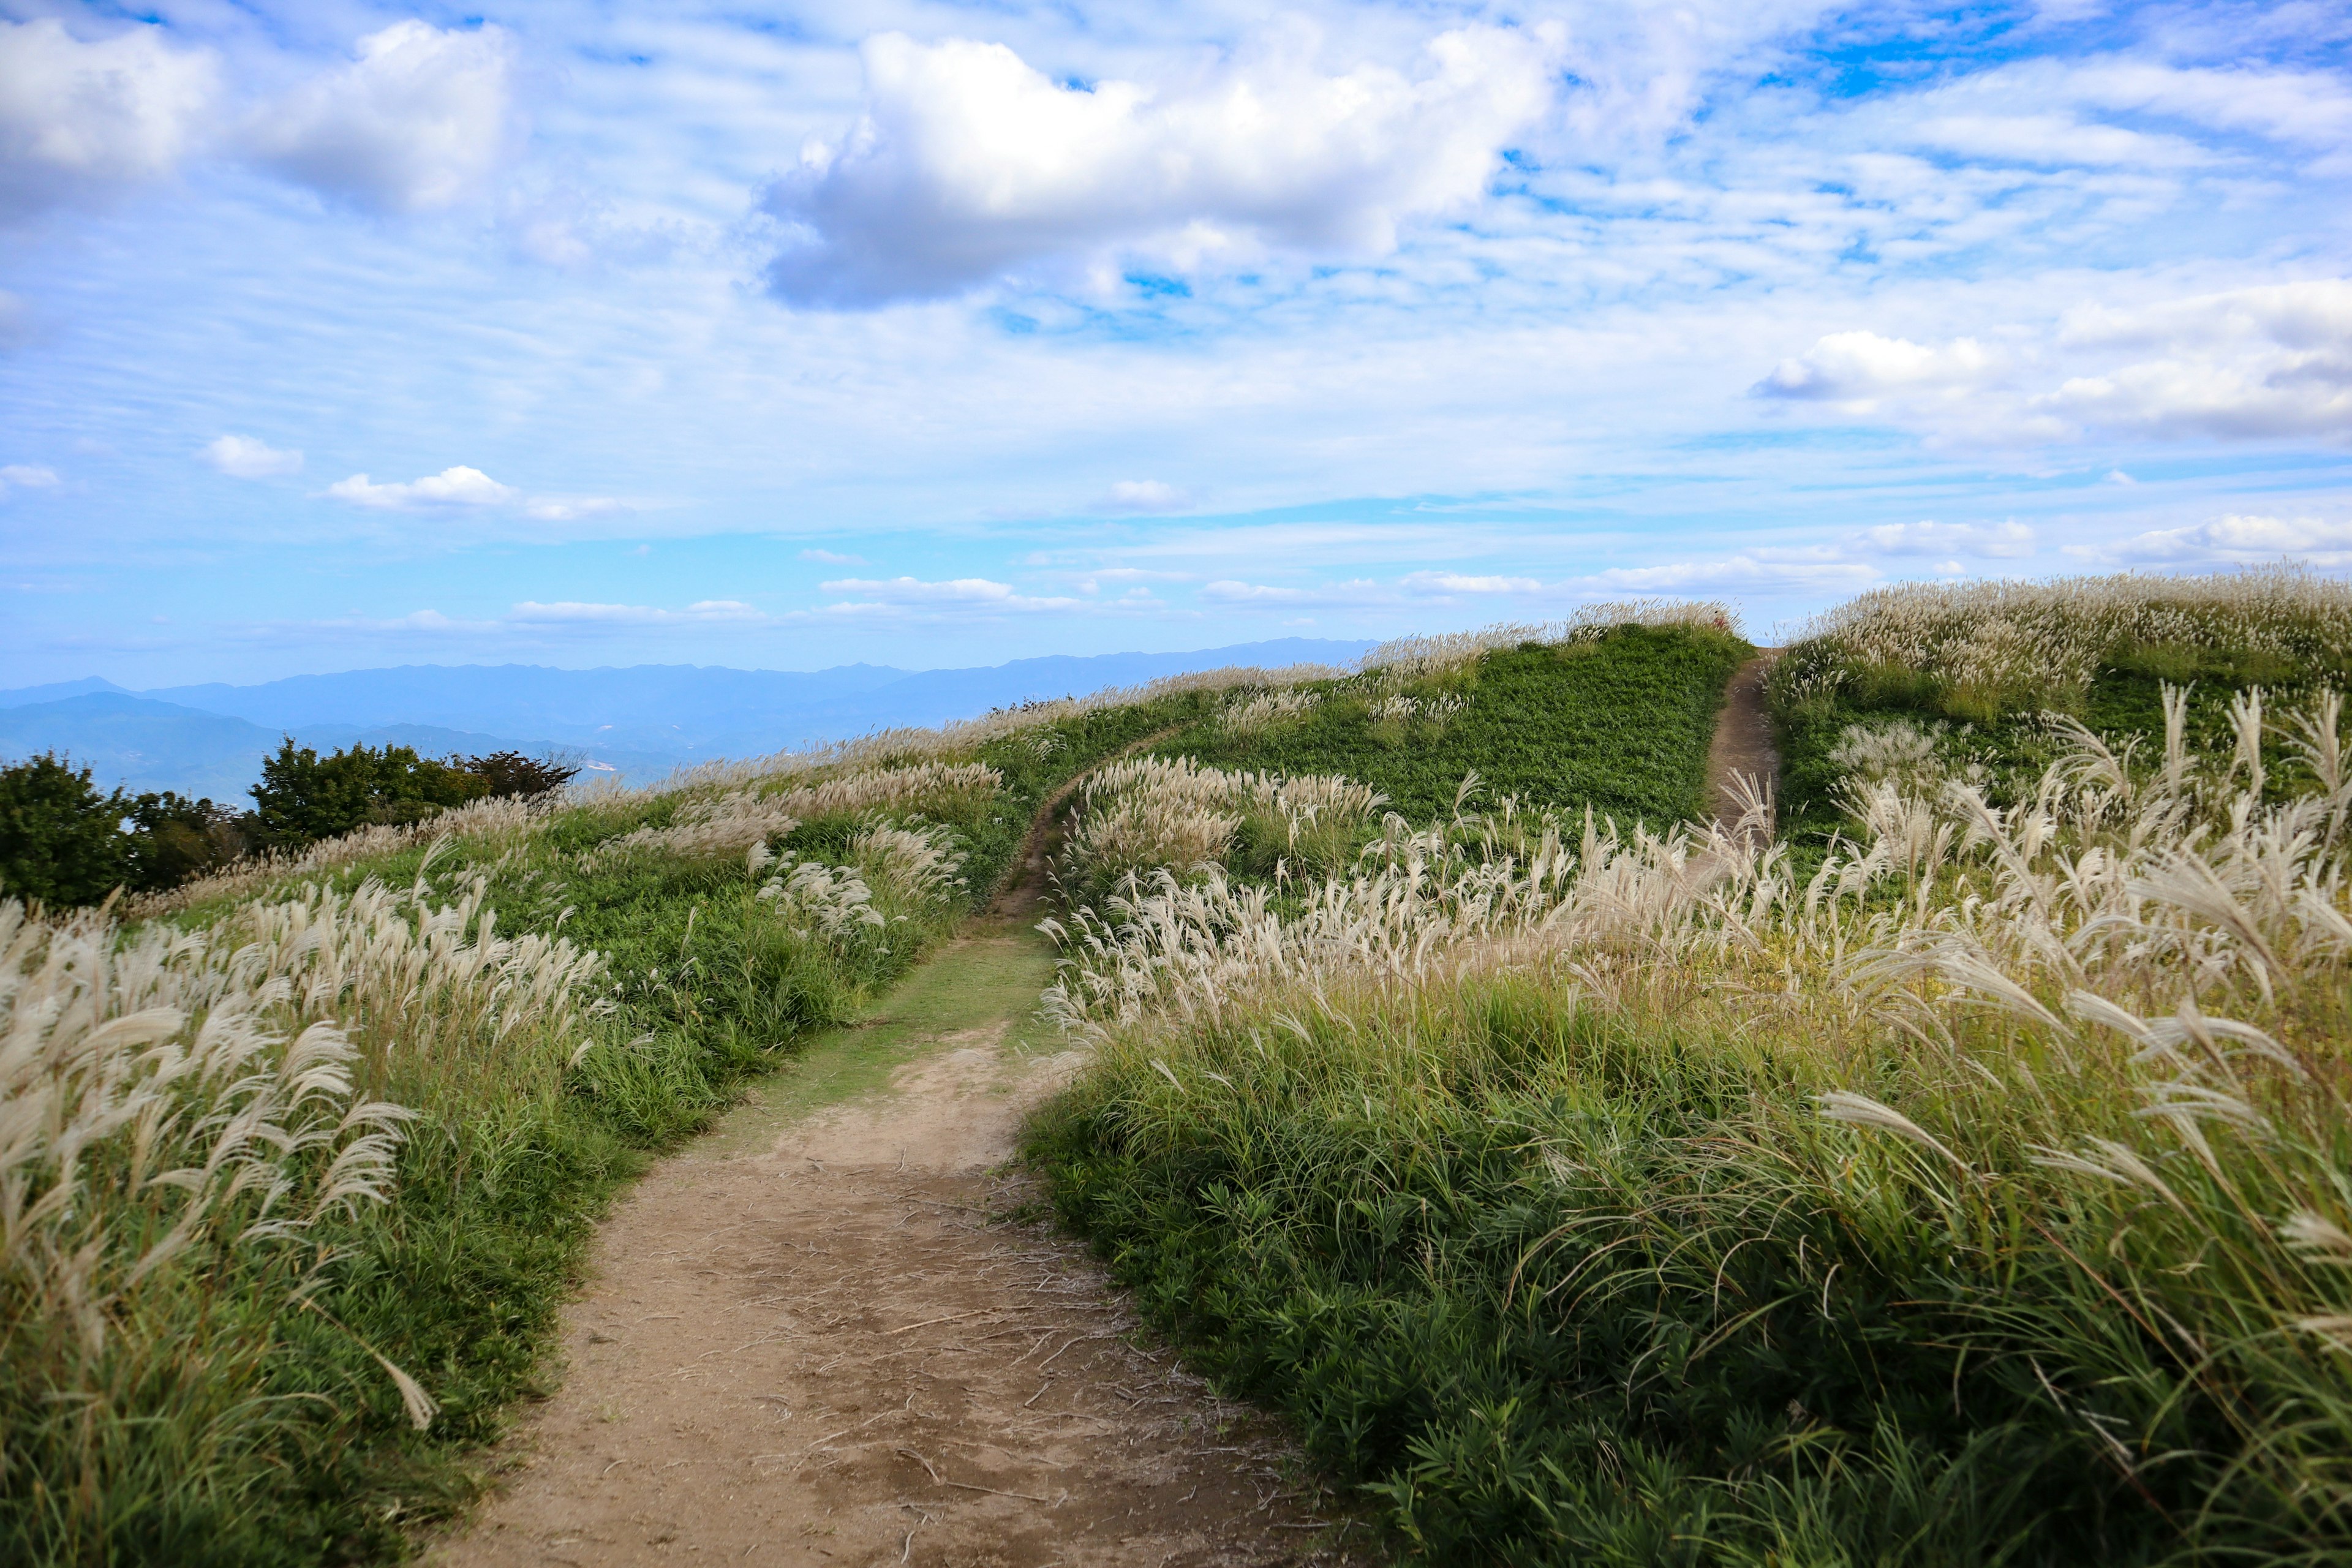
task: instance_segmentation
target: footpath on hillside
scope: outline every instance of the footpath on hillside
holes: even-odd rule
[[[1025,1115],[1076,1064],[1035,1012],[1054,953],[1031,927],[1042,847],[1022,878],[1027,888],[922,966],[859,1023],[821,1040],[706,1136],[637,1183],[600,1233],[586,1293],[565,1316],[563,1383],[506,1447],[509,1475],[470,1527],[427,1554],[445,1568],[667,1561],[1041,1568],[1050,1564],[1253,1564],[1369,1560],[1364,1526],[1318,1503],[1318,1487],[1267,1419],[1221,1400],[1157,1348],[1084,1247],[1054,1232],[1028,1180],[1004,1170]]]

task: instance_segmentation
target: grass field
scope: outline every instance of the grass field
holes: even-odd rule
[[[1046,794],[1099,757],[1217,705],[1218,681],[1000,717],[950,732],[883,735],[830,758],[781,759],[646,793],[596,796],[547,814],[494,802],[412,831],[374,830],[153,900],[128,929],[100,914],[47,920],[0,906],[0,1559],[12,1563],[321,1563],[403,1556],[417,1527],[464,1505],[478,1484],[468,1460],[541,1375],[546,1338],[596,1219],[618,1184],[904,973],[995,886]]]
[[[1284,1409],[1334,1469],[1370,1489],[1408,1558],[1534,1563],[2325,1563],[2352,1552],[2352,1124],[2340,1096],[2352,996],[2345,857],[2352,761],[2321,658],[2278,663],[2293,635],[2342,635],[2336,584],[2272,580],[2076,585],[2033,640],[2021,593],[1938,605],[1941,647],[1915,644],[1910,714],[2001,738],[2051,707],[2101,721],[2158,671],[2113,657],[2115,622],[2157,621],[2201,651],[2162,673],[2260,674],[2281,692],[2258,721],[2154,722],[2154,743],[2117,755],[2092,731],[2032,721],[2033,754],[1955,755],[1836,781],[1843,841],[1806,853],[1698,831],[1647,839],[1514,814],[1462,814],[1381,839],[1354,878],[1283,898],[1215,866],[1076,913],[1055,1007],[1097,1045],[1095,1063],[1034,1135],[1066,1217],[1094,1237],[1157,1320],[1235,1389]],[[1789,674],[1885,669],[1866,616],[1834,661],[1791,650]],[[1985,647],[2038,648],[2019,668],[2079,676],[1983,686]],[[2064,625],[2067,600],[2087,597],[2105,625]]]
[[[474,1457],[543,1373],[548,1328],[612,1192],[758,1081],[779,1114],[886,1076],[900,1037],[1044,979],[1034,948],[974,942],[910,977],[999,882],[1044,803],[1074,784],[1056,860],[1062,960],[1045,1006],[1095,1057],[1031,1142],[1063,1215],[1095,1239],[1155,1320],[1233,1388],[1287,1412],[1310,1449],[1369,1496],[1410,1561],[1650,1564],[2324,1563],[2352,1554],[2352,1123],[2341,1094],[2352,1021],[2352,754],[2334,693],[2352,662],[2352,604],[2332,581],[2265,574],[1890,591],[1831,614],[1783,657],[1770,693],[1790,763],[1780,838],[1691,827],[1724,680],[1752,650],[1703,605],[1391,646],[1363,672],[1229,673],[532,809],[495,802],[236,870],[131,912],[0,919],[0,1557],[30,1563],[314,1563],[394,1559],[475,1493]]]

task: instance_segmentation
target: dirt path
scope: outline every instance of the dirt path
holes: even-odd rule
[[[1081,1249],[1034,1220],[1037,1194],[1001,1171],[1024,1112],[1075,1065],[1032,1013],[1052,956],[1034,932],[999,921],[950,945],[857,1027],[837,1033],[690,1150],[641,1181],[602,1231],[588,1292],[566,1315],[567,1379],[510,1446],[512,1474],[470,1531],[429,1554],[443,1568],[496,1564],[616,1564],[682,1560],[822,1565],[954,1564],[961,1568],[1268,1563],[1344,1558],[1349,1526],[1311,1511],[1279,1439],[1262,1420],[1218,1401],[1165,1355],[1133,1348],[1134,1319]]]
[[[1736,671],[1727,686],[1725,703],[1711,744],[1707,768],[1707,797],[1718,820],[1727,825],[1738,825],[1748,808],[1748,800],[1737,783],[1741,776],[1769,785],[1776,784],[1780,762],[1765,702],[1764,683],[1772,665],[1782,650],[1768,647]]]

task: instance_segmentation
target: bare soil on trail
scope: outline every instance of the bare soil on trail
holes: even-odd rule
[[[1711,743],[1707,767],[1706,796],[1718,821],[1735,826],[1740,821],[1748,804],[1734,781],[1741,776],[1770,787],[1777,784],[1780,760],[1765,700],[1764,682],[1782,649],[1766,648],[1735,672],[1727,688],[1726,700]]]
[[[820,1565],[945,1564],[961,1568],[1334,1563],[1371,1557],[1361,1525],[1324,1510],[1273,1426],[1213,1394],[1139,1335],[1137,1320],[1082,1248],[1036,1220],[1038,1194],[1003,1168],[1025,1113],[1076,1066],[1031,1015],[1052,957],[1034,933],[996,924],[950,944],[857,1028],[844,1032],[634,1189],[602,1231],[590,1283],[562,1331],[569,1376],[506,1447],[507,1479],[469,1531],[427,1553],[442,1568],[698,1561]]]

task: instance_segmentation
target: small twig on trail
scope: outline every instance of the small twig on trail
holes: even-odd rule
[[[677,1320],[681,1318],[683,1314],[670,1313],[656,1313],[647,1315],[635,1321],[639,1323],[651,1321],[663,1320]]]
[[[1076,1343],[1083,1341],[1109,1339],[1117,1337],[1114,1332],[1085,1334],[1075,1337],[1045,1361],[1039,1363],[1039,1370],[1051,1363]]]
[[[930,1476],[935,1484],[946,1484],[929,1460],[915,1451],[905,1447],[900,1447],[894,1450],[898,1455],[912,1458],[921,1465]]]
[[[1050,1385],[1051,1380],[1045,1379],[1041,1382],[1039,1389],[1024,1404],[1024,1408],[1030,1408]]]
[[[1039,1496],[1001,1490],[971,1484],[943,1480],[940,1484],[955,1489],[971,1490],[998,1496],[1029,1500],[1048,1506],[1054,1506],[1049,1500]]]
[[[993,1311],[1008,1311],[1034,1310],[1024,1307],[992,1307],[970,1310],[931,1319],[887,1331],[886,1338],[941,1323],[959,1321]]]

